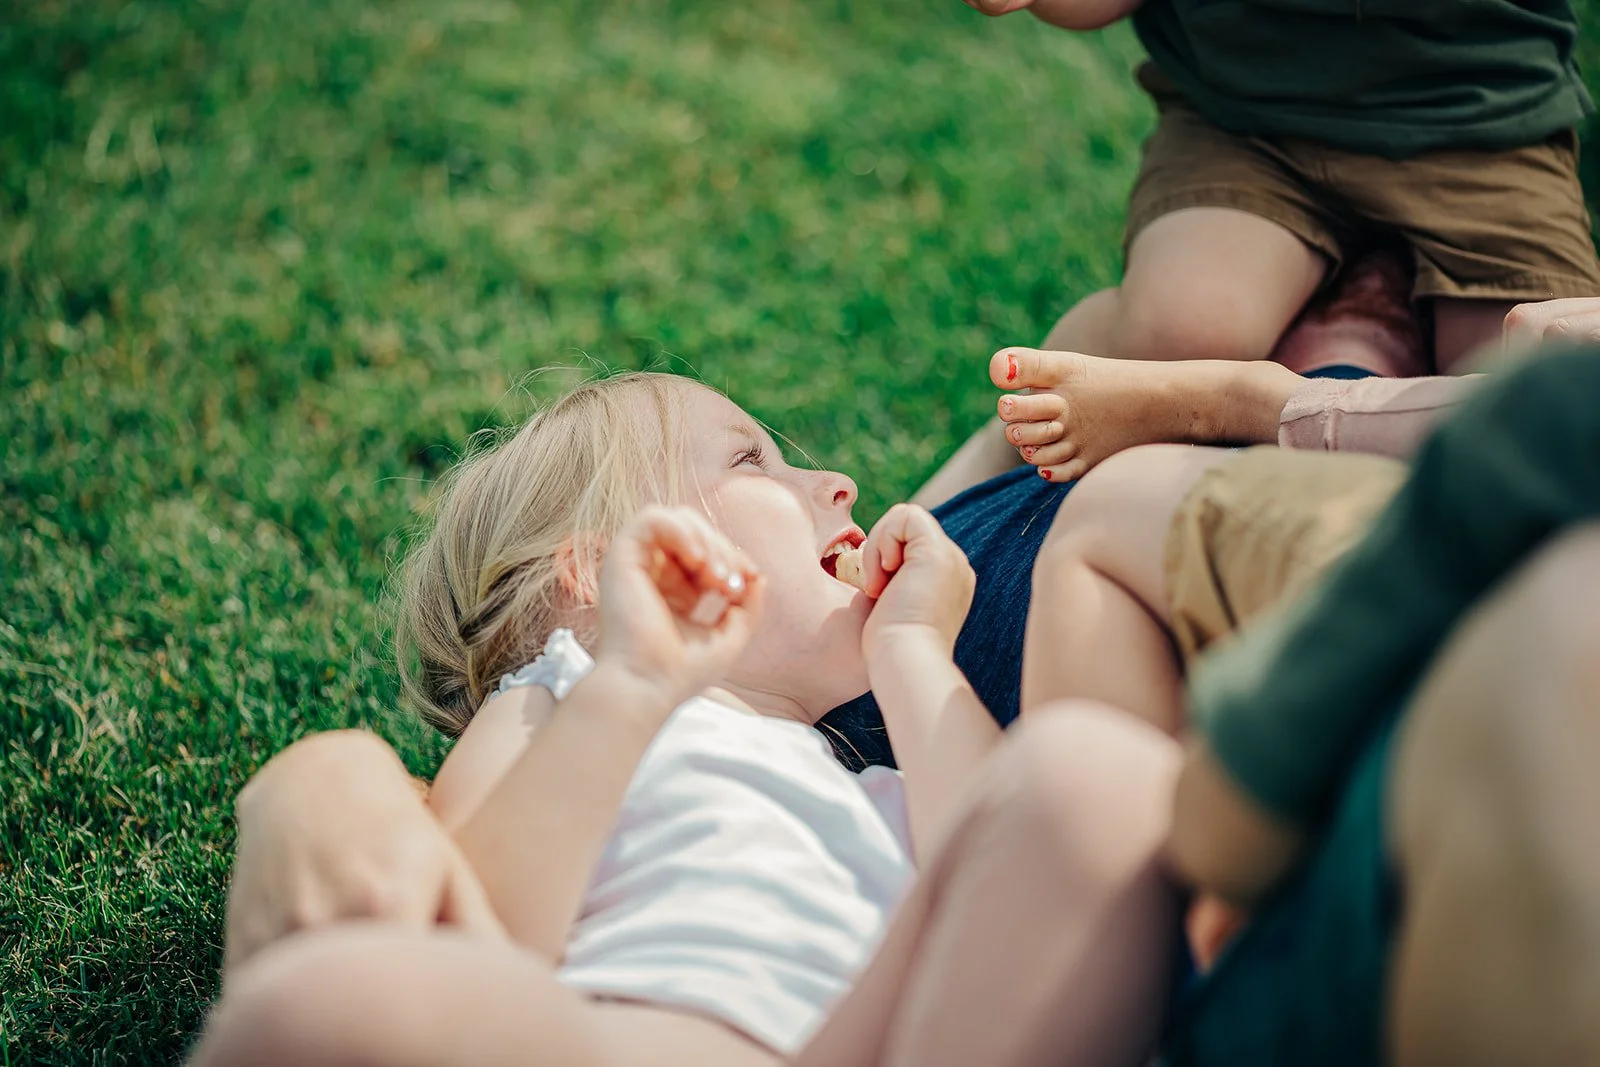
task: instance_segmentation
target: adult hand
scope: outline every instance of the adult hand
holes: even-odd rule
[[[422,929],[445,923],[469,931],[504,936],[477,878],[438,823],[394,752],[376,736],[354,730],[315,735],[290,747],[270,761],[244,788],[237,803],[238,843],[227,912],[225,969],[230,972],[264,947],[291,933],[342,920],[379,920]]]
[[[700,514],[687,508],[647,508],[624,529],[607,550],[600,580],[600,632],[596,657],[597,667],[616,665],[661,694],[666,714],[690,696],[721,680],[747,642],[760,608],[763,580],[752,562]]]
[[[943,654],[950,654],[970,606],[976,580],[966,555],[946,534],[927,510],[912,504],[899,504],[889,510],[874,526],[863,547],[864,593],[876,600],[863,632],[863,651],[869,658],[888,635],[914,633],[930,637]]]
[[[1517,305],[1504,317],[1503,344],[1507,351],[1524,351],[1545,342],[1562,340],[1593,342],[1600,341],[1600,296],[1558,299]]]

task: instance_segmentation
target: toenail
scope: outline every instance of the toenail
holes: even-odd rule
[[[1022,434],[1022,431],[1020,427],[1014,427],[1011,432],[1011,435],[1014,441],[1020,443]]]
[[[1046,480],[1053,480],[1053,473],[1047,468],[1042,468],[1039,472],[1041,477]]]
[[[1017,362],[1014,354],[1008,353],[1007,356],[1008,366],[1006,380],[1010,382],[1014,381],[1017,376]]]
[[[1004,415],[1009,416],[1013,413],[1014,407],[1014,401],[1009,398],[1004,398],[1001,403],[1001,408]]]
[[[1037,447],[1030,446],[1022,449],[1022,454],[1024,458],[1030,461],[1032,460],[1037,451]]]

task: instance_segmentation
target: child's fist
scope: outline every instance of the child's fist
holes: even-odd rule
[[[761,599],[762,579],[753,564],[700,514],[686,508],[655,508],[646,509],[624,529],[607,551],[601,575],[599,605],[601,629],[597,659],[611,660],[670,698],[672,706],[720,680],[748,640]]]
[[[863,547],[863,591],[876,601],[863,632],[863,650],[869,657],[887,634],[916,632],[933,639],[946,654],[952,650],[971,603],[976,578],[966,556],[924,508],[902,503],[891,509],[873,528]]]

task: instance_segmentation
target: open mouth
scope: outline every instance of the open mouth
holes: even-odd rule
[[[851,530],[842,535],[829,546],[820,559],[820,565],[829,576],[858,588],[860,584],[862,570],[860,546],[866,538],[859,531]]]

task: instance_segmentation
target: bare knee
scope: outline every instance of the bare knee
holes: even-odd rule
[[[263,953],[233,977],[209,1020],[191,1063],[194,1067],[268,1065],[345,1065],[395,1061],[384,1019],[406,1017],[401,1000],[417,975],[383,966],[381,954],[368,951],[368,940],[361,931],[337,929],[293,938]]]
[[[1216,285],[1189,284],[1153,290],[1124,288],[1120,297],[1113,338],[1114,355],[1129,359],[1152,360],[1265,360],[1299,309],[1275,309],[1260,297],[1220,290]]]

